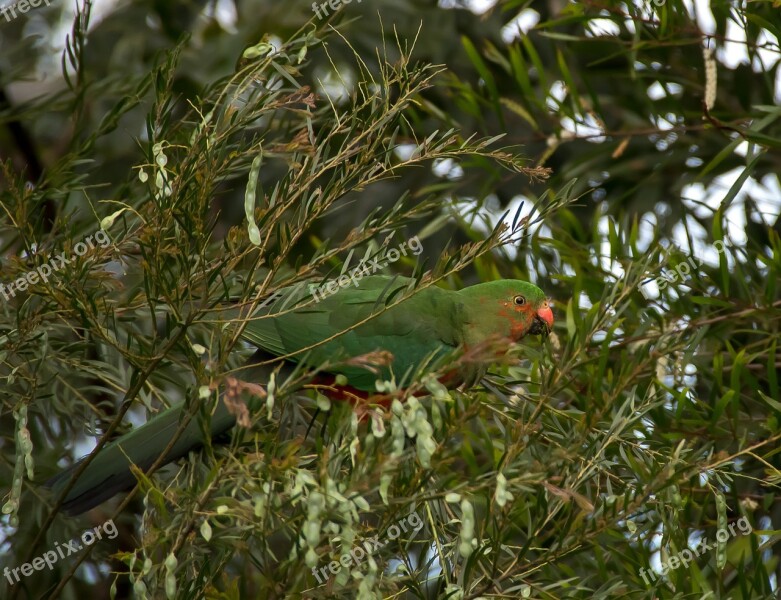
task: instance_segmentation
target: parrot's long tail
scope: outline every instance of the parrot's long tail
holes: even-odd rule
[[[133,487],[137,481],[131,470],[131,464],[146,472],[164,452],[178,430],[185,415],[185,403],[180,403],[163,411],[141,426],[111,442],[101,449],[80,476],[65,498],[61,508],[67,514],[78,515],[96,506],[118,493]],[[195,411],[172,447],[166,454],[161,466],[171,462],[204,445],[204,428],[196,406],[191,405],[191,410]],[[274,369],[266,363],[272,356],[259,350],[248,361],[241,371],[241,380],[266,382]],[[234,427],[237,418],[229,412],[223,400],[221,392],[216,408],[210,419],[209,437],[214,438]],[[77,470],[86,458],[85,457],[47,481],[45,485],[53,489],[56,498],[64,490]],[[289,374],[290,369],[284,367],[280,373]]]
[[[129,466],[133,464],[143,471],[148,470],[163,453],[178,429],[185,410],[185,404],[181,403],[165,410],[143,425],[115,440],[100,450],[67,494],[62,506],[64,512],[71,515],[77,515],[94,507],[118,493],[134,486],[137,481]],[[205,445],[204,434],[198,415],[193,415],[186,427],[166,456],[162,464],[166,464],[183,456],[192,449]],[[221,398],[210,422],[211,438],[231,429],[235,422],[235,416],[229,413]],[[57,496],[65,488],[86,457],[51,478],[46,484]]]

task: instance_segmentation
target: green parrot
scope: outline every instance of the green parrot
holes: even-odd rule
[[[529,334],[547,334],[553,326],[553,314],[544,292],[535,285],[520,280],[501,280],[478,284],[455,292],[430,285],[414,291],[414,279],[378,275],[348,281],[349,288],[332,286],[315,291],[301,284],[278,290],[248,316],[232,311],[229,318],[247,322],[241,335],[260,349],[251,361],[263,361],[280,356],[287,363],[326,368],[315,377],[332,398],[373,401],[376,379],[404,381],[423,365],[458,349],[466,350],[497,340],[505,347]],[[184,402],[160,412],[144,424],[103,447],[67,494],[62,507],[67,514],[78,515],[137,483],[130,468],[131,462],[144,472],[162,455],[178,428],[184,409]],[[193,417],[165,458],[164,464],[175,460],[204,444],[204,430]],[[449,388],[478,382],[488,366],[476,360],[440,380]],[[221,400],[210,418],[210,436],[217,437],[235,425],[236,417]],[[81,460],[46,482],[58,494],[69,482]],[[368,368],[362,357],[383,350],[387,359]],[[267,376],[272,371],[268,368],[261,372]]]

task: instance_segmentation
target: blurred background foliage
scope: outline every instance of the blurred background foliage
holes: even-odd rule
[[[771,598],[778,588],[780,394],[778,376],[781,171],[781,7],[777,1],[598,2],[354,0],[321,21],[305,1],[109,2],[75,6],[56,0],[11,19],[0,16],[0,283],[7,285],[102,228],[113,241],[66,265],[52,278],[0,302],[0,481],[4,492],[0,567],[14,567],[112,517],[121,533],[12,586],[2,577],[0,597],[353,598]],[[288,281],[341,269],[418,234],[425,248],[418,261],[400,260],[393,272],[433,278],[451,288],[506,276],[532,280],[552,295],[557,324],[547,340],[526,340],[476,389],[433,393],[380,420],[359,423],[350,409],[294,394],[281,381],[272,411],[260,410],[230,439],[141,481],[142,494],[110,502],[77,519],[65,518],[41,482],[106,438],[114,438],[168,402],[217,402],[198,390],[217,387],[252,352],[214,310],[228,300],[250,301]],[[321,586],[311,572],[414,512],[426,523],[414,538],[405,534]],[[661,576],[661,563],[743,516],[754,529]],[[247,182],[259,178],[254,212],[262,242],[250,241],[245,210]],[[423,437],[437,445],[434,456],[400,460],[404,446],[420,448]],[[713,49],[709,76],[703,49]]]

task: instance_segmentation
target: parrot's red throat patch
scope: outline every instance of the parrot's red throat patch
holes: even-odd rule
[[[532,322],[532,324],[528,331],[529,334],[534,335],[546,335],[550,333],[551,328],[546,321],[537,316],[535,316]]]

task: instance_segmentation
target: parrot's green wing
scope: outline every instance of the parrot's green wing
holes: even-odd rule
[[[458,298],[454,293],[434,287],[428,287],[399,302],[412,280],[404,277],[368,276],[329,295],[302,285],[281,289],[273,302],[256,311],[248,321],[243,335],[246,339],[269,353],[313,366],[336,362],[380,350],[390,352],[395,359],[389,367],[380,368],[379,378],[388,379],[394,374],[398,381],[423,363],[427,358],[440,355],[456,348],[460,340],[460,331],[453,321],[455,304]],[[361,366],[338,365],[328,370],[346,375],[352,387],[373,392],[377,376]]]

